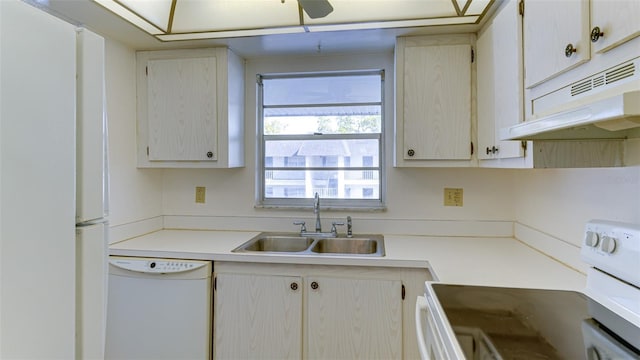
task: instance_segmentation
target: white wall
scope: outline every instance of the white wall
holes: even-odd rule
[[[581,245],[585,223],[592,219],[603,219],[640,224],[640,165],[623,168],[572,169],[552,169],[520,170],[515,173],[514,180],[516,189],[514,193],[516,236],[535,247],[582,271],[587,270],[577,254]]]
[[[640,166],[609,169],[532,169],[514,170],[484,169],[392,168],[392,150],[386,154],[387,184],[387,212],[323,212],[323,227],[327,228],[332,220],[351,215],[354,220],[354,231],[441,235],[517,236],[521,240],[583,272],[586,268],[578,256],[584,223],[592,217],[640,223]],[[384,68],[386,72],[386,145],[391,150],[393,142],[393,53],[333,56],[289,57],[262,58],[249,60],[246,67],[246,110],[245,117],[246,167],[237,169],[176,169],[164,170],[135,168],[135,53],[111,40],[107,45],[107,81],[109,97],[112,193],[112,226],[127,228],[141,220],[152,219],[163,215],[164,223],[155,225],[171,228],[184,228],[293,231],[292,221],[298,219],[312,221],[311,203],[308,210],[279,210],[255,208],[256,99],[255,74],[260,73],[343,69],[347,63],[353,68]],[[443,207],[443,190],[446,186],[464,188],[464,207]],[[205,204],[195,204],[195,186],[207,187]],[[635,153],[635,164],[640,157]]]
[[[135,52],[118,42],[111,40],[106,41],[106,86],[108,117],[110,176],[110,213],[109,218],[111,229],[111,242],[127,238],[134,235],[154,230],[162,226],[162,170],[154,169],[136,169],[136,97]]]
[[[626,168],[604,169],[546,169],[518,171],[515,180],[518,188],[524,191],[516,191],[516,221],[535,228],[560,239],[565,239],[573,245],[580,246],[585,222],[592,219],[606,219],[627,222],[640,223],[640,166]]]
[[[509,170],[479,169],[401,169],[392,167],[393,131],[393,53],[388,53],[358,55],[262,58],[248,61],[246,67],[246,107],[245,118],[246,168],[226,170],[215,169],[183,170],[165,170],[163,184],[163,214],[175,217],[167,217],[166,227],[237,228],[257,230],[270,229],[284,231],[297,231],[291,223],[295,218],[311,222],[313,218],[310,201],[308,210],[255,209],[256,123],[256,73],[358,69],[385,69],[385,105],[387,189],[387,212],[323,212],[323,229],[329,229],[332,219],[353,216],[355,232],[378,231],[401,233],[417,233],[463,235],[476,233],[509,236],[512,231],[511,224],[504,223],[513,219],[512,178]],[[444,187],[460,187],[464,189],[464,207],[443,207]],[[195,186],[206,186],[206,204],[195,204]],[[461,220],[462,224],[449,220]]]

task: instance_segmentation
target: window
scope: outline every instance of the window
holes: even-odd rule
[[[317,192],[323,206],[344,207],[381,207],[383,202],[383,116],[383,70],[353,72],[258,75],[258,101],[260,150],[258,177],[258,196],[260,204],[268,206],[291,206],[308,205]]]

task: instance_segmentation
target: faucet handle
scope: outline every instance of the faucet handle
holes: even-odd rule
[[[337,235],[337,230],[336,226],[343,226],[344,224],[344,222],[332,222],[332,226],[331,231],[332,234]]]
[[[302,233],[307,231],[306,229],[305,222],[303,221],[294,221],[293,224],[296,225],[300,225],[301,227],[300,232]]]

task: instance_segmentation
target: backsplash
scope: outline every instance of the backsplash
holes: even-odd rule
[[[476,168],[443,168],[411,169],[390,167],[392,154],[388,152],[386,160],[388,170],[386,212],[358,212],[326,211],[322,214],[326,227],[332,220],[352,215],[356,231],[405,233],[410,234],[467,236],[473,233],[483,236],[512,236],[518,228],[523,241],[576,268],[580,268],[581,262],[577,256],[585,222],[593,218],[599,218],[640,223],[640,165],[626,168],[508,170]],[[136,121],[135,98],[135,52],[119,43],[107,40],[107,93],[109,114],[111,189],[111,205],[110,222],[114,241],[164,227],[181,227],[188,223],[198,227],[236,226],[248,231],[264,227],[272,230],[295,231],[292,220],[312,220],[311,201],[308,210],[279,210],[255,208],[254,141],[250,141],[255,134],[254,118],[246,118],[247,155],[245,168],[223,170],[207,169],[137,169],[135,163],[136,146],[135,141]],[[364,64],[390,67],[393,62],[393,54],[363,54],[348,59]],[[444,206],[444,188],[460,188],[464,190],[463,206]],[[206,187],[206,200],[204,204],[195,202],[195,187]],[[386,120],[389,125],[393,117],[393,108],[388,106]],[[384,139],[390,145],[393,139],[392,126]]]

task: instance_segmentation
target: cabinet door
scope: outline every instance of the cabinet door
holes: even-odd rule
[[[504,9],[496,17],[493,22],[494,32],[493,42],[496,56],[493,57],[495,71],[494,75],[495,83],[495,136],[497,144],[497,157],[502,159],[525,156],[520,141],[499,141],[501,129],[516,125],[524,120],[524,106],[522,38],[522,18],[519,13],[516,1],[508,1]]]
[[[282,276],[227,274],[217,274],[214,307],[214,359],[264,358],[283,359],[300,359],[302,355],[302,282],[301,277]]]
[[[524,112],[522,41],[522,19],[519,13],[516,1],[508,1],[494,19],[491,25],[491,37],[493,53],[492,59],[493,91],[493,104],[494,136],[495,150],[492,146],[492,154],[497,158],[504,159],[524,156],[524,151],[520,141],[500,141],[500,130],[515,125],[523,121]],[[486,153],[485,147],[479,147],[479,154]],[[477,65],[480,66],[480,54]]]
[[[604,52],[622,43],[640,35],[640,1],[636,0],[592,0],[591,9],[591,28],[599,27],[604,36],[598,37],[597,41],[592,43],[592,48],[594,53],[599,53]]]
[[[307,320],[306,324],[308,347],[307,357],[311,359],[353,359],[357,358],[370,359],[402,359],[402,283],[398,280],[347,279],[343,278],[314,277],[306,279],[307,303]]]
[[[478,128],[478,159],[484,160],[495,158],[491,148],[496,146],[495,130],[497,123],[495,107],[496,98],[500,97],[495,93],[496,83],[496,76],[494,72],[499,70],[494,65],[494,58],[497,56],[507,56],[507,54],[496,54],[496,50],[494,44],[494,36],[497,35],[492,23],[487,29],[479,35],[476,42],[477,54],[476,66],[477,72],[477,106]]]
[[[403,98],[399,106],[403,106],[404,160],[467,160],[471,158],[471,46],[467,44],[460,45],[409,46],[404,49],[404,73],[397,76],[403,76]]]
[[[216,146],[216,57],[201,57],[195,58],[158,59],[149,60],[147,64],[147,98],[149,161],[173,161],[216,160],[217,151]]]
[[[524,40],[526,76],[525,85],[529,88],[579,65],[590,59],[589,21],[589,1],[575,1],[526,0],[524,8]],[[570,44],[577,51],[565,53]]]

